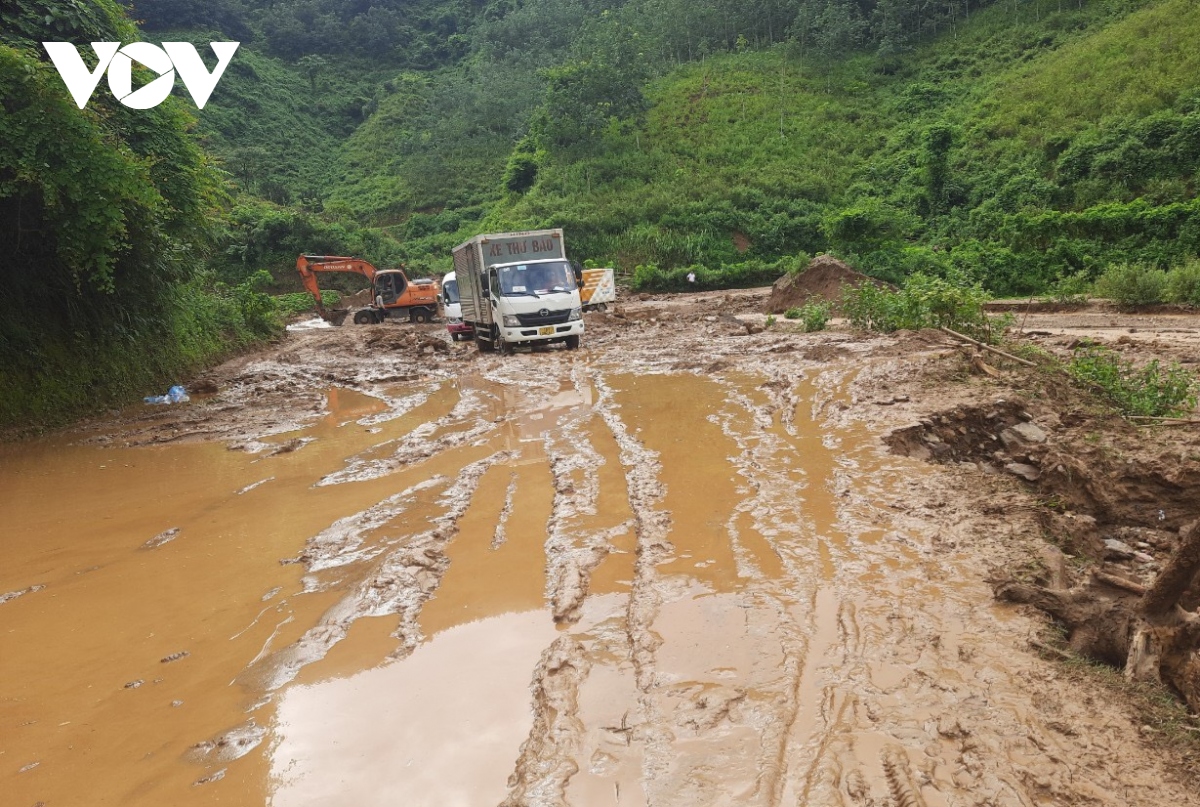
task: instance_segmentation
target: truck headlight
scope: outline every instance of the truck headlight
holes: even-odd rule
[[[572,309],[570,314],[567,321],[577,321],[582,319],[582,309],[577,307],[577,308]]]
[[[520,327],[521,325],[517,315],[504,315],[502,322],[504,327]]]

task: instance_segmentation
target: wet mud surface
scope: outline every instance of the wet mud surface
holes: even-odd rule
[[[1043,624],[1033,613],[993,602],[988,570],[1023,559],[1039,536],[1035,518],[1017,516],[1024,482],[982,462],[966,440],[935,452],[926,438],[941,428],[990,429],[978,386],[935,383],[958,354],[935,333],[865,338],[846,333],[800,334],[746,327],[763,298],[741,293],[645,301],[590,320],[584,349],[483,357],[431,328],[384,325],[292,333],[278,348],[213,371],[208,392],[179,407],[136,408],[53,438],[0,446],[0,502],[6,514],[5,562],[0,569],[0,783],[6,804],[237,805],[830,805],[860,807],[1200,804],[1200,797],[1143,740],[1126,710],[1100,690],[1067,678],[1027,646]],[[1014,403],[996,404],[997,429],[1040,418]],[[937,425],[929,414],[970,403],[969,417]],[[979,506],[981,489],[1014,508]]]

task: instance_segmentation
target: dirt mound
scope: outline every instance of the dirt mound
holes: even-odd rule
[[[370,305],[372,301],[371,289],[367,288],[359,291],[353,294],[343,295],[336,308],[341,309],[352,309],[356,310]]]
[[[780,314],[793,307],[801,306],[813,298],[827,301],[836,304],[840,299],[844,284],[856,287],[869,280],[867,276],[857,272],[832,256],[822,255],[813,259],[805,270],[795,275],[785,275],[775,282],[766,309],[767,313]]]

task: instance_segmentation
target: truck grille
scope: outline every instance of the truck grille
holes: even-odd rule
[[[535,313],[521,314],[517,315],[518,320],[522,326],[536,326],[561,324],[567,322],[570,315],[570,309],[566,309],[558,311],[551,311],[543,308],[541,311]]]

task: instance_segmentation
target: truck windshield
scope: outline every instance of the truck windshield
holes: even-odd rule
[[[538,296],[551,293],[572,292],[577,288],[572,270],[567,261],[553,261],[545,263],[523,264],[500,267],[499,272],[499,281],[501,292],[504,296]]]
[[[460,302],[456,278],[446,281],[443,286],[443,291],[444,299],[447,304],[456,304]]]

